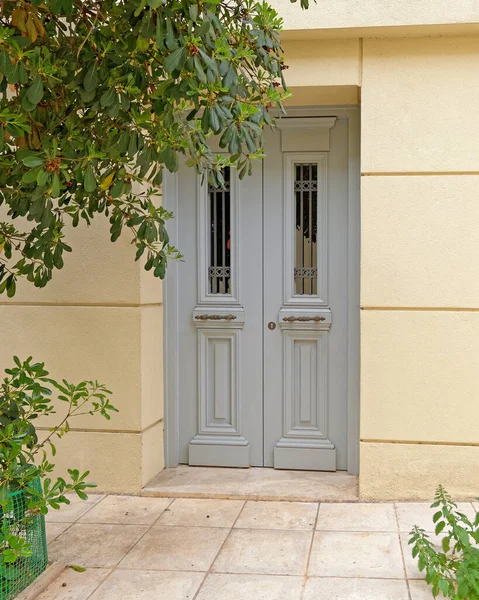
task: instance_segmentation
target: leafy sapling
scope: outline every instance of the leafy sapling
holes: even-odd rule
[[[479,513],[471,520],[463,513],[459,511],[457,506],[443,487],[438,486],[432,508],[437,509],[433,516],[434,530],[436,535],[444,534],[440,548],[434,545],[425,531],[416,525],[410,533],[411,537],[408,543],[412,545],[412,556],[418,559],[419,570],[425,573],[426,582],[432,586],[432,594],[435,598],[440,595],[453,600],[479,600]]]
[[[111,392],[103,385],[95,381],[83,381],[76,385],[63,380],[59,382],[51,378],[43,363],[34,363],[31,357],[23,362],[14,356],[15,367],[5,370],[6,375],[0,386],[0,518],[2,536],[0,540],[0,565],[15,562],[21,557],[29,556],[31,552],[29,545],[19,532],[24,530],[25,520],[38,513],[46,514],[50,508],[59,509],[61,505],[70,503],[67,494],[74,493],[82,499],[87,499],[87,489],[95,488],[95,484],[87,481],[89,471],[82,473],[77,469],[68,469],[68,478],[52,478],[51,474],[55,466],[48,457],[56,455],[56,441],[64,436],[70,429],[71,420],[78,416],[98,414],[110,420],[110,413],[118,411],[110,402]],[[52,417],[63,404],[65,409],[57,424],[44,431],[37,431],[36,425],[41,417]],[[12,494],[22,491],[22,503],[13,516],[7,516],[4,511]]]

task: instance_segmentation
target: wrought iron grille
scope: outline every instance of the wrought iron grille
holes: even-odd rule
[[[209,293],[214,294],[231,294],[231,286],[231,176],[230,167],[224,169],[224,177],[225,183],[224,187],[216,187],[208,185],[209,203],[210,247],[210,265],[208,269]]]
[[[295,226],[295,260],[294,271],[295,293],[299,295],[317,295],[317,280],[318,276],[317,255],[318,207],[318,168],[317,163],[294,163],[294,191],[296,219]]]

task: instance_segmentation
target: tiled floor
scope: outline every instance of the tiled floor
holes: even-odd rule
[[[379,504],[247,501],[216,499],[177,499],[92,495],[85,504],[74,498],[71,505],[47,517],[50,558],[86,568],[85,573],[67,569],[37,600],[45,600],[257,600],[429,600],[433,596],[422,581],[407,544],[409,531],[415,523],[430,531],[432,524],[432,511],[423,503],[385,503]],[[470,503],[460,503],[461,509],[472,516],[479,507]]]

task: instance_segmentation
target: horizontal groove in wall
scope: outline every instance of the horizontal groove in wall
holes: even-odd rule
[[[367,177],[379,177],[386,176],[384,177],[393,176],[391,177],[398,176],[446,176],[479,175],[479,171],[419,171],[417,172],[362,172],[360,176]]]
[[[142,304],[134,303],[85,303],[65,302],[61,303],[51,302],[0,302],[0,306],[31,307],[69,307],[92,308],[138,308],[151,306],[158,307],[163,306],[163,303],[146,303]]]
[[[398,311],[433,312],[479,312],[479,308],[471,307],[382,307],[366,306],[362,306],[359,308],[363,311]]]
[[[162,418],[144,428],[140,430],[133,430],[111,429],[104,429],[76,428],[72,427],[68,430],[71,432],[90,433],[122,434],[129,434],[136,435],[144,433],[164,421],[164,419]],[[45,431],[50,432],[52,428],[46,427],[37,427],[36,429],[40,431]]]
[[[479,447],[479,442],[455,442],[433,441],[423,441],[399,440],[377,439],[360,439],[361,443],[393,444],[412,445],[422,445],[445,446],[458,446],[475,447]]]

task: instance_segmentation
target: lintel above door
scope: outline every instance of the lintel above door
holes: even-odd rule
[[[275,120],[275,124],[281,130],[281,152],[293,152],[297,151],[306,152],[330,151],[330,130],[337,121],[337,117],[293,117],[291,118],[279,118]]]

